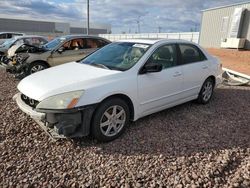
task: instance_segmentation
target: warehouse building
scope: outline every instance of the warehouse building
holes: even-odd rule
[[[200,37],[199,42],[203,47],[210,48],[237,48],[250,49],[250,1],[241,3],[220,7],[204,10],[202,12],[202,19]]]
[[[39,20],[30,20],[24,19],[10,18],[0,17],[0,32],[18,32],[22,33],[35,35],[52,36],[52,37],[70,34],[86,34],[88,29],[84,26],[87,25],[82,22],[73,23],[59,22]],[[106,34],[111,32],[111,25],[107,24],[103,24],[91,23],[90,26],[90,35]],[[82,25],[84,27],[79,27]]]

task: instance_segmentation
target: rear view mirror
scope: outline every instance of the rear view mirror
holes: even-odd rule
[[[162,64],[158,63],[154,63],[148,62],[150,63],[146,63],[142,69],[141,68],[140,74],[151,73],[157,72],[161,72],[163,67],[162,68]]]

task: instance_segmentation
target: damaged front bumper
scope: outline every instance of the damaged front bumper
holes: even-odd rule
[[[35,109],[28,105],[23,101],[21,97],[21,93],[17,93],[13,98],[16,102],[19,108],[25,113],[35,120],[40,127],[51,137],[54,139],[63,138],[70,138],[83,137],[89,135],[90,131],[91,119],[94,111],[97,105],[90,105],[83,107],[74,109],[66,110],[44,110],[41,112],[36,111]]]

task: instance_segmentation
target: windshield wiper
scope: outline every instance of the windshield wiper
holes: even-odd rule
[[[94,63],[92,63],[88,65],[91,65],[102,68],[107,69],[111,70],[110,69],[110,68],[102,64]]]

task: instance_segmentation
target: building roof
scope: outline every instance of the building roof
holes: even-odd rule
[[[225,8],[234,6],[246,4],[250,4],[250,1],[245,1],[247,2],[236,3],[228,5],[216,7],[202,10],[202,12],[210,11],[213,10]]]

